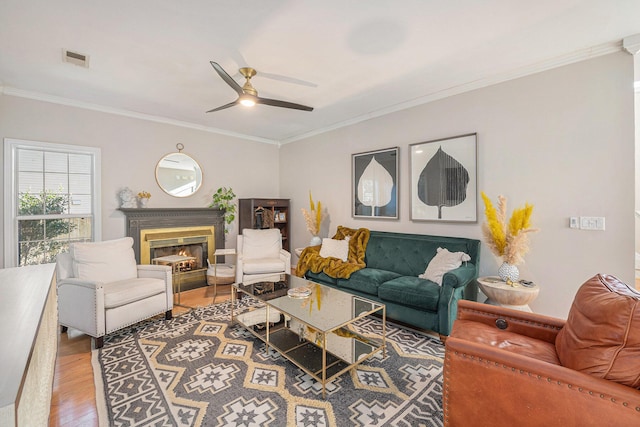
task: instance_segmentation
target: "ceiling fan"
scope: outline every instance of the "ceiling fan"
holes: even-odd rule
[[[216,62],[210,61],[211,65],[225,82],[238,93],[238,97],[235,101],[207,111],[207,113],[222,110],[233,106],[239,104],[246,106],[252,106],[256,104],[263,104],[278,107],[294,109],[306,111],[313,111],[312,107],[285,101],[259,97],[256,89],[251,84],[250,79],[257,74],[255,69],[248,67],[239,68],[239,72],[245,77],[246,81],[242,87]]]

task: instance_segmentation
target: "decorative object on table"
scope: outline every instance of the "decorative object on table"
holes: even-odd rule
[[[524,262],[524,256],[529,250],[529,233],[539,231],[531,227],[530,220],[533,209],[533,205],[526,203],[524,207],[515,209],[507,223],[507,206],[506,197],[498,195],[498,209],[495,208],[486,194],[481,193],[485,206],[486,222],[482,224],[483,236],[492,253],[504,261],[498,271],[500,278],[504,281],[518,282],[519,276],[518,265]]]
[[[185,146],[179,142],[176,146],[178,153],[170,153],[162,157],[158,163],[155,170],[156,180],[160,188],[169,195],[176,197],[189,197],[196,193],[202,185],[203,177],[202,169],[197,161],[190,156],[182,152]]]
[[[310,296],[311,294],[311,289],[308,288],[310,287],[304,286],[300,286],[298,287],[292,288],[287,291],[287,295],[292,298],[298,298],[296,299],[306,298]]]
[[[236,203],[234,201],[236,196],[231,187],[220,187],[212,197],[212,203],[208,206],[211,207],[221,209],[225,211],[224,215],[225,227],[224,231],[226,235],[230,231],[232,222],[235,220],[235,216],[237,209]]]
[[[410,204],[411,220],[420,221],[477,222],[477,134],[474,133],[413,144],[410,144]]]
[[[398,219],[398,161],[399,147],[389,148],[389,149],[353,154],[352,159],[352,217],[357,218],[373,218]]]
[[[309,192],[310,210],[308,211],[302,207],[301,210],[305,219],[307,230],[312,234],[312,238],[310,242],[309,246],[317,246],[322,244],[322,240],[319,236],[320,231],[322,222],[325,217],[322,211],[322,206],[320,201],[317,202],[317,205],[314,203],[311,192]]]
[[[139,206],[140,208],[144,208],[146,207],[151,196],[152,195],[148,192],[146,191],[142,191],[137,194]]]
[[[121,205],[120,208],[137,208],[136,202],[136,198],[132,190],[126,187],[119,192],[119,197]]]

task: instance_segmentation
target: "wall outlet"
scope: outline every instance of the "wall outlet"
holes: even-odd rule
[[[578,229],[580,228],[579,219],[578,217],[570,217],[569,220],[569,227],[574,229]]]

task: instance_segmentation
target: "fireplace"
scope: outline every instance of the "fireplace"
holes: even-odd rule
[[[178,267],[181,283],[181,291],[206,286],[207,259],[213,262],[213,254],[217,248],[224,248],[224,234],[223,211],[209,208],[188,208],[184,209],[166,208],[150,208],[136,209],[120,208],[125,213],[127,224],[127,235],[134,239],[134,251],[139,264],[151,264],[153,259],[164,256],[180,254],[197,258],[193,261],[185,262]]]
[[[214,234],[215,230],[213,226],[206,226],[202,227],[179,227],[140,230],[140,264],[151,264],[155,258],[171,255],[182,255],[196,258],[193,260],[184,261],[177,266],[176,271],[181,275],[180,279],[181,283],[187,285],[191,282],[199,281],[206,273],[208,259],[212,260],[215,247]]]

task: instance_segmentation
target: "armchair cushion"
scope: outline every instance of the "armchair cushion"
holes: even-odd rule
[[[266,258],[277,259],[281,248],[281,237],[280,230],[276,228],[271,229],[243,229],[243,248],[242,255],[245,260],[249,260]]]
[[[124,238],[100,242],[75,243],[69,248],[73,259],[73,265],[74,277],[84,280],[107,282],[113,282],[135,278],[137,277],[137,270],[135,256],[133,249],[133,240],[130,236]]]
[[[279,258],[265,258],[261,259],[254,259],[249,262],[245,262],[243,265],[243,274],[260,274],[264,273],[285,272],[285,262]]]
[[[558,355],[563,366],[632,387],[640,389],[640,294],[613,276],[598,274],[583,284],[577,293],[564,328],[559,332],[555,342]]]
[[[104,284],[104,305],[106,309],[118,307],[156,295],[166,292],[166,285],[164,281],[154,278],[140,278],[136,279],[130,279],[114,282]]]

